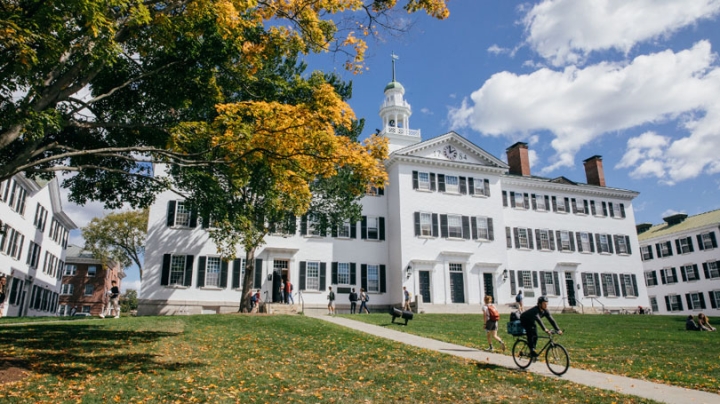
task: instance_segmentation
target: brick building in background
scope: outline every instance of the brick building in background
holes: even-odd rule
[[[126,275],[119,265],[111,262],[107,265],[103,265],[102,261],[94,256],[91,252],[85,250],[81,247],[74,245],[70,245],[67,250],[65,267],[63,272],[59,308],[57,313],[61,316],[69,316],[74,306],[77,313],[86,313],[93,316],[100,315],[107,300],[106,293],[111,287],[111,283],[114,279],[120,288],[122,280]]]

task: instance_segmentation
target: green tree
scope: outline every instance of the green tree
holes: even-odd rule
[[[220,126],[209,124],[224,116],[247,119],[256,111],[265,117],[288,112],[278,106],[268,107],[257,90],[269,63],[281,64],[304,53],[339,52],[347,55],[346,68],[359,72],[367,46],[365,38],[380,31],[408,25],[394,22],[393,16],[403,18],[396,0],[253,0],[108,0],[16,1],[2,0],[0,7],[0,181],[20,172],[49,179],[58,172],[73,173],[64,180],[63,186],[70,189],[70,201],[82,204],[90,200],[103,201],[108,208],[119,208],[126,202],[135,207],[148,206],[157,192],[170,186],[168,177],[155,177],[152,163],[159,162],[183,166],[229,163],[245,165],[243,158],[219,160],[211,150],[227,144],[205,143],[207,149],[191,151],[171,146],[178,141],[173,134],[185,133],[188,127],[202,123],[210,131]],[[404,0],[402,8],[409,13],[423,10],[436,18],[447,18],[446,0]],[[242,139],[233,139],[237,150],[244,151]]]
[[[138,304],[137,291],[133,289],[128,289],[125,293],[120,296],[120,300],[121,312],[128,313],[132,310],[137,310]]]
[[[113,261],[119,263],[124,269],[134,264],[138,266],[141,280],[143,273],[142,257],[144,253],[148,222],[148,210],[136,210],[117,213],[111,213],[101,218],[93,218],[89,224],[82,228],[82,234],[85,240],[85,248],[104,261]]]

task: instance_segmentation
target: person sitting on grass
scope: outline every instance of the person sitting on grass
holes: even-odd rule
[[[695,322],[692,315],[687,316],[686,325],[686,330],[693,331],[700,331],[701,329]]]
[[[698,325],[702,331],[717,331],[715,330],[717,329],[710,325],[709,321],[707,317],[707,316],[702,313],[699,313],[697,317],[698,317]]]
[[[531,357],[537,357],[538,355],[535,350],[538,337],[536,323],[540,325],[545,332],[549,334],[550,332],[544,325],[542,321],[542,317],[546,317],[557,333],[562,336],[562,332],[548,310],[548,299],[544,296],[540,296],[537,301],[537,306],[534,307],[523,312],[520,317],[521,324],[526,331],[527,335],[528,343],[531,349]]]

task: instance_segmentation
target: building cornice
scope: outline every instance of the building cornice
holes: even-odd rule
[[[506,168],[495,167],[474,163],[469,163],[423,157],[408,155],[392,155],[385,163],[386,167],[388,168],[398,163],[410,163],[433,167],[455,169],[470,170],[491,173],[497,175],[501,175],[506,172]]]
[[[634,191],[583,184],[574,185],[557,183],[551,181],[547,179],[540,179],[532,177],[523,177],[510,175],[506,175],[501,180],[502,185],[512,185],[522,187],[528,189],[532,189],[583,194],[598,197],[613,198],[631,200],[638,196],[639,192]]]

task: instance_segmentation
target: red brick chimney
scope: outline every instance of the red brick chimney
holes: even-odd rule
[[[515,175],[530,176],[530,166],[528,154],[528,144],[523,142],[518,142],[506,149],[506,150],[509,167],[509,173]]]
[[[586,174],[587,182],[588,184],[593,185],[605,187],[606,186],[602,162],[602,156],[596,155],[583,161]]]

